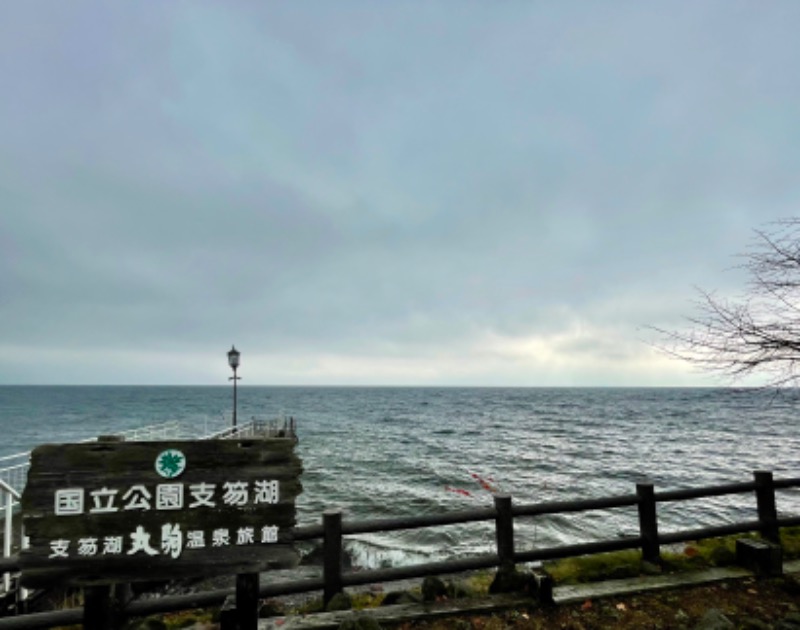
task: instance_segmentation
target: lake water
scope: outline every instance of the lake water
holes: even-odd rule
[[[791,390],[779,396],[760,390],[709,389],[465,388],[373,388],[239,387],[239,418],[293,416],[299,425],[299,453],[304,462],[303,491],[297,501],[299,525],[318,523],[325,508],[342,507],[346,519],[435,513],[492,504],[490,488],[513,494],[514,502],[527,503],[633,493],[637,480],[652,479],[658,490],[751,480],[754,469],[774,470],[776,477],[800,476],[800,434],[796,428],[800,396]],[[30,449],[42,443],[67,442],[173,420],[197,428],[198,435],[231,411],[230,387],[38,387],[0,386],[0,456]],[[384,534],[371,534],[348,539],[348,551],[357,564],[370,567],[398,565],[428,559],[443,559],[493,550],[493,526],[488,523]],[[637,533],[636,510],[612,510],[581,515],[547,516],[520,522],[516,532],[518,549],[600,539]],[[658,506],[661,532],[755,518],[754,497],[743,495]],[[778,508],[782,514],[800,514],[800,496],[795,492],[780,492]]]

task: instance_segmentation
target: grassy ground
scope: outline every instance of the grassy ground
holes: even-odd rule
[[[640,630],[644,629],[675,630],[695,628],[710,609],[716,609],[733,624],[719,627],[744,628],[754,630],[774,628],[783,622],[787,628],[800,627],[800,584],[795,575],[761,580],[751,578],[710,585],[624,597],[614,597],[545,609],[523,609],[487,616],[463,616],[432,622],[405,623],[396,627],[400,630],[494,630],[511,629],[542,630],[547,629],[580,630],[611,628],[622,630]]]
[[[597,628],[640,629],[673,629],[694,628],[713,608],[733,623],[726,627],[760,630],[772,628],[800,628],[800,575],[794,574],[776,578],[749,578],[720,583],[624,597],[612,597],[543,609],[517,610],[489,616],[463,616],[435,622],[404,623],[399,626],[400,630],[501,629],[562,629],[585,630]],[[639,576],[644,572],[638,550],[566,559],[546,564],[546,569],[558,585],[582,583]],[[735,562],[735,540],[742,535],[701,541],[663,552],[663,571],[672,573],[731,565]],[[782,544],[786,559],[800,557],[800,527],[782,531]]]

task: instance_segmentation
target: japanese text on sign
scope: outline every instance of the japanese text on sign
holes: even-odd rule
[[[219,506],[273,505],[279,502],[279,484],[277,480],[258,480],[251,484],[244,481],[232,481],[219,484],[203,483],[184,484],[180,483],[163,483],[149,488],[142,484],[133,485],[124,490],[105,487],[88,491],[83,488],[67,488],[55,490],[54,499],[55,516],[113,513],[122,510],[178,510],[205,507],[213,508]]]
[[[275,525],[267,525],[260,528],[246,526],[233,529],[227,528],[217,528],[209,531],[193,529],[185,532],[181,530],[180,525],[167,523],[162,526],[160,542],[157,546],[151,540],[152,534],[141,525],[128,535],[128,542],[123,535],[98,537],[84,536],[76,540],[58,539],[50,541],[50,559],[78,557],[145,554],[149,556],[164,555],[175,559],[179,557],[184,549],[198,549],[207,547],[219,547],[277,543],[279,527]]]

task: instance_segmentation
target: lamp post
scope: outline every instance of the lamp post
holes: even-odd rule
[[[233,371],[233,376],[228,379],[233,381],[233,414],[232,425],[235,429],[237,425],[237,381],[241,379],[237,375],[237,371],[240,361],[240,352],[235,349],[234,345],[227,354],[229,364]]]

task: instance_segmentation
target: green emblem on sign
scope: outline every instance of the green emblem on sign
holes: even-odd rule
[[[156,471],[162,476],[166,478],[174,478],[179,476],[186,468],[186,458],[180,451],[173,449],[169,449],[159,454],[156,459],[155,466]]]

